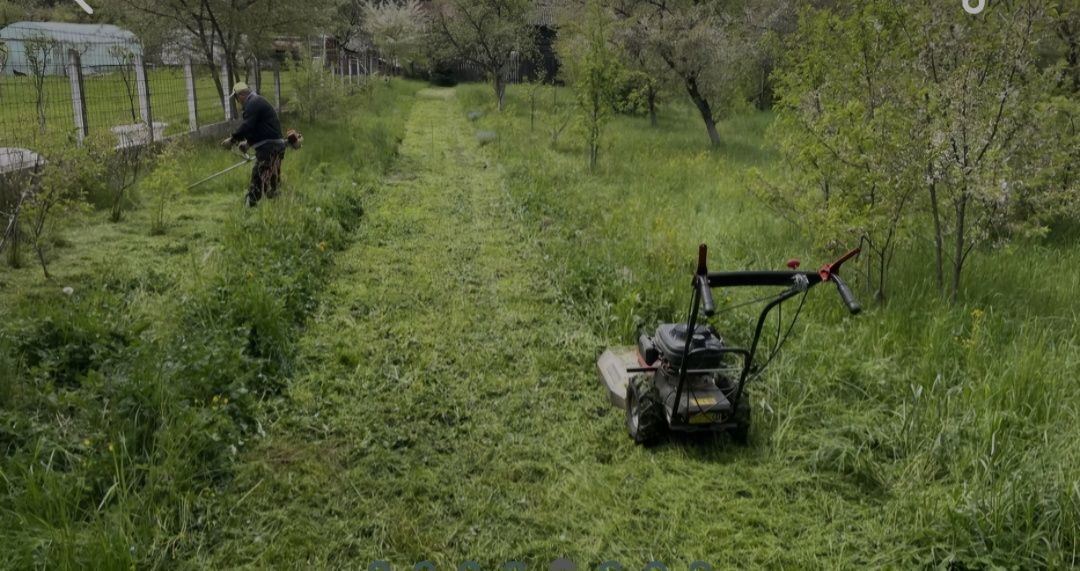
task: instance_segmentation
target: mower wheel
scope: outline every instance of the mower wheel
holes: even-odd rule
[[[745,392],[742,396],[738,405],[733,419],[736,424],[736,426],[728,430],[728,432],[734,442],[743,445],[748,443],[751,420],[751,412],[750,397]]]
[[[662,404],[658,391],[650,375],[636,375],[630,379],[627,385],[626,402],[626,425],[629,434],[637,444],[648,445],[655,443],[664,435],[667,427]]]

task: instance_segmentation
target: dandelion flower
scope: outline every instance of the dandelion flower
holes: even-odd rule
[[[69,286],[62,288],[62,292],[66,295],[71,296],[74,292],[74,288]]]

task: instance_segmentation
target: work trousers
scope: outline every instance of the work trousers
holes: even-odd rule
[[[256,160],[252,170],[247,199],[248,206],[254,206],[264,195],[269,198],[276,198],[281,177],[281,164],[285,155],[285,144],[277,142],[268,142],[255,149]]]

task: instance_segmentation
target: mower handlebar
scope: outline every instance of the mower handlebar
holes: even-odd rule
[[[695,277],[696,284],[701,296],[703,310],[706,316],[711,317],[715,314],[715,306],[711,291],[710,282],[708,276],[700,275]]]
[[[838,272],[842,264],[860,253],[859,248],[848,252],[835,261],[824,266],[818,271],[778,270],[772,271],[753,271],[709,272],[695,275],[695,285],[700,293],[705,314],[711,317],[715,312],[710,288],[721,287],[771,286],[794,286],[800,276],[804,277],[809,288],[824,281],[833,281],[845,305],[852,314],[859,314],[861,307],[848,287],[841,279]],[[703,267],[699,262],[699,271]]]
[[[855,315],[861,312],[861,306],[855,299],[852,293],[845,283],[842,280],[838,274],[830,274],[830,280],[834,282],[841,297],[851,314]]]

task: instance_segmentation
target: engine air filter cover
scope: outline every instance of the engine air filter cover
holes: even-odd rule
[[[706,326],[697,326],[694,331],[687,359],[687,369],[714,369],[723,367],[723,342]],[[681,367],[685,355],[687,336],[687,324],[663,324],[658,327],[655,338],[655,344],[662,354],[665,360],[674,367]]]

